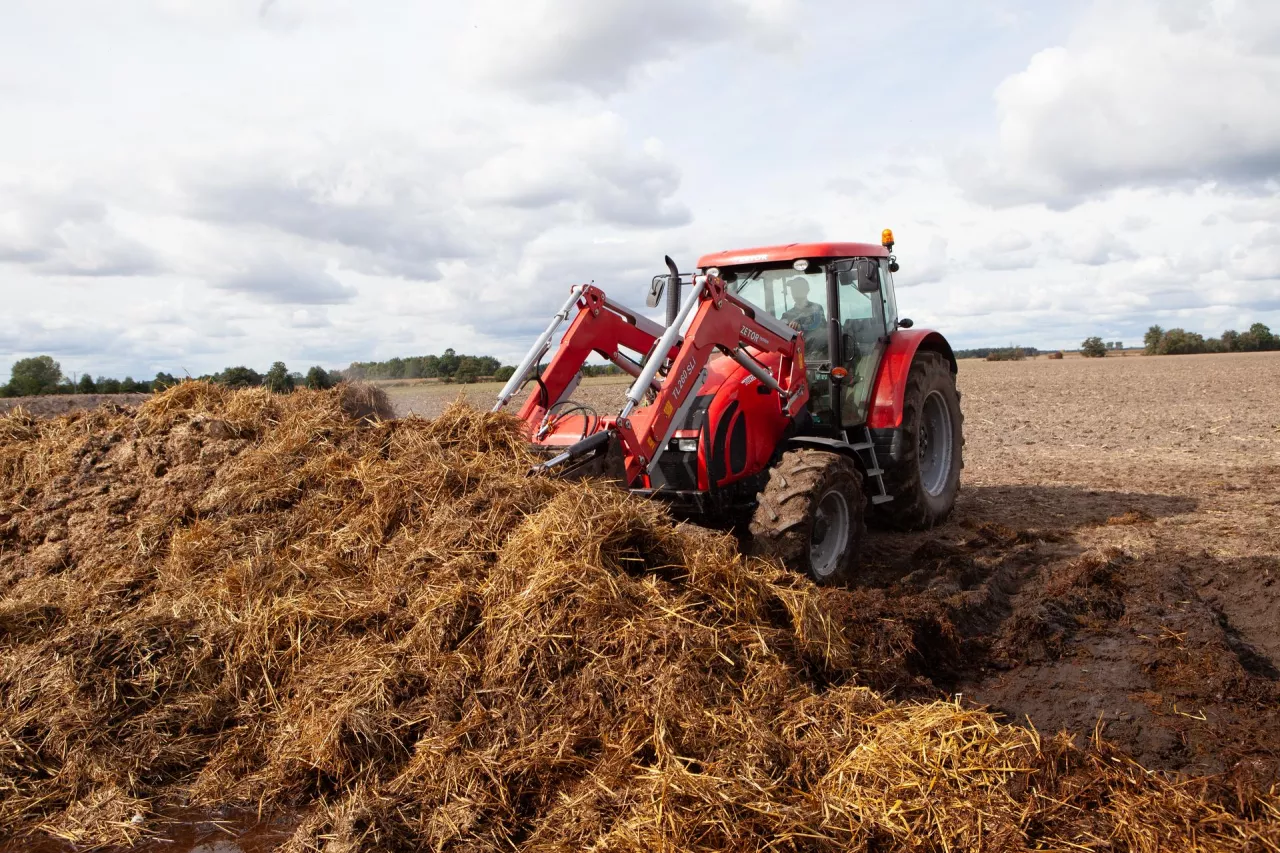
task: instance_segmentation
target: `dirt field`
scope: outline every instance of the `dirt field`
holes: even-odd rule
[[[922,586],[944,594],[962,636],[929,664],[936,683],[1047,730],[1092,731],[1096,725],[1150,766],[1204,773],[1225,769],[1246,758],[1273,778],[1280,763],[1280,582],[1280,487],[1280,354],[1262,354],[961,364],[967,439],[964,485],[954,522],[930,534],[878,535],[874,571],[868,580],[901,595]]]
[[[925,534],[873,533],[864,586],[890,597],[938,602],[957,632],[954,637],[920,637],[920,670],[940,689],[995,708],[1044,731],[1102,732],[1151,767],[1200,773],[1229,769],[1244,758],[1262,774],[1276,776],[1280,760],[1280,353],[989,362],[962,360],[959,377],[966,417],[966,465],[959,503],[951,523]],[[399,414],[435,415],[460,393],[481,406],[491,401],[499,386],[388,388]],[[627,385],[625,377],[586,382],[575,398],[611,412]]]
[[[150,394],[131,393],[110,395],[88,394],[52,395],[0,399],[0,415],[20,406],[35,416],[53,416],[73,411],[96,407],[103,404],[135,406],[148,398]]]

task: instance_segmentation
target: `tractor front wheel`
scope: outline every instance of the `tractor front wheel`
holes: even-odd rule
[[[777,559],[789,567],[806,574],[819,584],[847,583],[856,568],[864,531],[864,501],[860,473],[852,460],[836,453],[806,448],[786,451],[770,470],[766,486],[760,493],[749,526],[751,551],[756,554]]]
[[[951,512],[958,492],[964,440],[960,397],[948,360],[937,352],[921,352],[916,355],[906,383],[901,431],[902,448],[899,462],[882,461],[886,490],[894,499],[876,507],[873,520],[888,527],[911,530],[928,529],[944,521]]]

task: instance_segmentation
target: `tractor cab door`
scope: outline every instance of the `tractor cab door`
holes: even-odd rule
[[[833,264],[841,335],[840,360],[848,375],[842,383],[840,421],[846,427],[864,424],[877,371],[888,341],[889,324],[888,313],[897,309],[892,304],[892,286],[889,276],[888,262],[880,259],[862,258]]]

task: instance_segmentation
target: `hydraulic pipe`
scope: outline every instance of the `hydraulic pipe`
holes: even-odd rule
[[[638,377],[642,370],[642,365],[624,355],[616,349],[612,354],[608,356],[608,360],[626,373],[634,377]],[[655,379],[651,384],[650,387],[655,393],[660,390],[661,386]]]
[[[783,397],[784,403],[788,396],[787,392],[783,390],[777,380],[740,345],[729,352],[730,356],[741,366],[758,379],[763,384]]]
[[[577,285],[571,288],[570,296],[558,313],[554,315],[548,326],[535,342],[500,393],[494,406],[490,411],[495,412],[501,410],[523,384],[529,371],[548,350],[550,340],[561,323],[567,320],[571,309],[585,289],[586,285]]]
[[[598,451],[609,443],[614,438],[615,434],[613,430],[604,430],[580,440],[552,458],[534,467],[530,473],[542,470],[549,470],[565,463]]]
[[[626,418],[639,404],[655,379],[658,371],[680,336],[680,328],[699,303],[703,286],[696,279],[675,318],[668,325],[649,357],[640,374],[635,380],[627,395],[627,401],[620,414],[619,418]]]

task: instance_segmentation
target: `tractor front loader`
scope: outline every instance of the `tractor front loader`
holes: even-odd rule
[[[666,326],[612,301],[595,285],[577,285],[500,393],[493,410],[502,410],[530,380],[535,385],[519,409],[533,445],[547,458],[538,469],[566,476],[606,476],[617,480],[634,493],[666,500],[682,514],[737,528],[754,552],[779,559],[823,584],[847,580],[855,569],[868,515],[887,526],[917,528],[935,525],[950,513],[958,487],[963,440],[954,355],[943,337],[897,317],[891,274],[897,267],[888,230],[880,245],[853,243],[792,244],[703,256],[694,275],[682,277],[669,257],[667,274],[653,277],[647,303],[653,308],[666,290]],[[595,354],[634,377],[620,412],[607,416],[573,400],[585,361]],[[538,369],[559,326],[571,322],[545,370]]]

